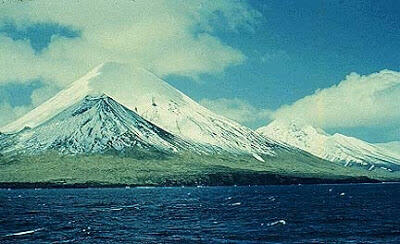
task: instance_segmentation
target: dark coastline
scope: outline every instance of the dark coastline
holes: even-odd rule
[[[91,182],[79,183],[57,182],[0,182],[0,188],[7,189],[24,189],[47,188],[110,188],[133,187],[169,187],[186,186],[190,187],[199,186],[237,186],[260,185],[287,185],[310,184],[340,184],[363,183],[382,183],[383,181],[367,178],[369,177],[346,177],[333,179],[323,178],[291,177],[272,174],[245,174],[209,174],[201,179],[183,182],[176,180],[167,179],[161,183],[149,184],[141,184],[137,183],[127,184],[112,184],[105,182]]]

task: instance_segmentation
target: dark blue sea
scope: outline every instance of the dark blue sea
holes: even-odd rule
[[[349,184],[347,185],[316,185],[225,187],[201,187],[134,188],[72,189],[0,190],[0,243],[7,243],[400,243],[400,184]]]

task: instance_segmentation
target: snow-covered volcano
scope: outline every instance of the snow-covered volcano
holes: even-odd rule
[[[215,114],[200,105],[147,70],[129,65],[116,63],[106,63],[97,67],[41,105],[16,121],[0,129],[1,132],[11,133],[20,131],[27,127],[35,129],[40,144],[39,138],[44,139],[51,135],[48,129],[41,129],[45,123],[49,127],[49,122],[59,114],[73,106],[90,97],[97,97],[105,94],[118,103],[168,132],[183,139],[205,145],[210,145],[233,153],[272,154],[275,147],[281,148],[280,144],[268,139],[249,129],[223,117]],[[113,129],[108,126],[115,122],[107,122],[107,134]],[[171,147],[166,141],[157,145]],[[80,128],[68,128],[68,134]],[[110,99],[98,99],[103,104]],[[95,117],[104,112],[96,110]],[[65,124],[69,121],[69,117],[63,119]],[[54,123],[58,129],[60,121]],[[70,121],[72,123],[83,124],[79,122]],[[89,124],[85,126],[89,131]],[[82,117],[82,121],[88,118]],[[97,122],[92,126],[98,126]],[[79,139],[85,140],[83,136]],[[112,120],[108,117],[107,121]]]
[[[114,150],[120,151],[123,150],[151,149],[155,151],[169,152],[175,152],[182,149],[188,150],[192,147],[197,150],[204,150],[207,148],[200,148],[190,144],[154,125],[112,99],[103,94],[98,96],[87,96],[72,105],[45,122],[33,128],[26,128],[19,132],[8,136],[4,135],[1,152],[4,153],[16,151],[33,153],[52,150],[68,153],[93,153]]]
[[[350,137],[337,133],[333,135],[328,134],[321,129],[314,128],[314,127],[293,121],[289,122],[283,121],[272,121],[269,125],[257,129],[257,132],[265,136],[305,151],[324,159],[335,162],[342,162],[346,165],[350,165],[351,163],[355,163],[368,166],[371,171],[375,166],[379,166],[389,170],[400,167],[400,156],[392,153],[382,148],[353,137]]]

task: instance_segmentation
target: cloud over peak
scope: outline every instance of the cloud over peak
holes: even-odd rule
[[[297,119],[321,128],[369,127],[387,126],[400,125],[400,112],[399,108],[400,100],[400,72],[388,70],[383,70],[379,72],[367,75],[360,75],[356,73],[351,73],[342,81],[337,85],[327,88],[318,90],[313,94],[303,98],[290,105],[283,106],[273,113],[273,119],[288,120]]]
[[[218,114],[236,121],[250,127],[256,128],[256,127],[266,123],[269,119],[272,111],[268,109],[263,109],[257,108],[246,101],[238,98],[231,98],[233,99],[225,98],[220,98],[216,99],[202,99],[199,103],[203,106]]]

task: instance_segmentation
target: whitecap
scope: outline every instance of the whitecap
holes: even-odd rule
[[[44,228],[38,228],[40,229],[36,229],[27,231],[20,232],[8,234],[4,237],[19,236],[20,236],[34,233],[43,229]]]
[[[284,225],[286,225],[286,221],[284,220],[277,220],[279,221],[275,221],[267,224],[269,226],[274,226],[279,224]]]
[[[119,211],[123,209],[124,208],[112,208],[109,210],[114,211]]]

